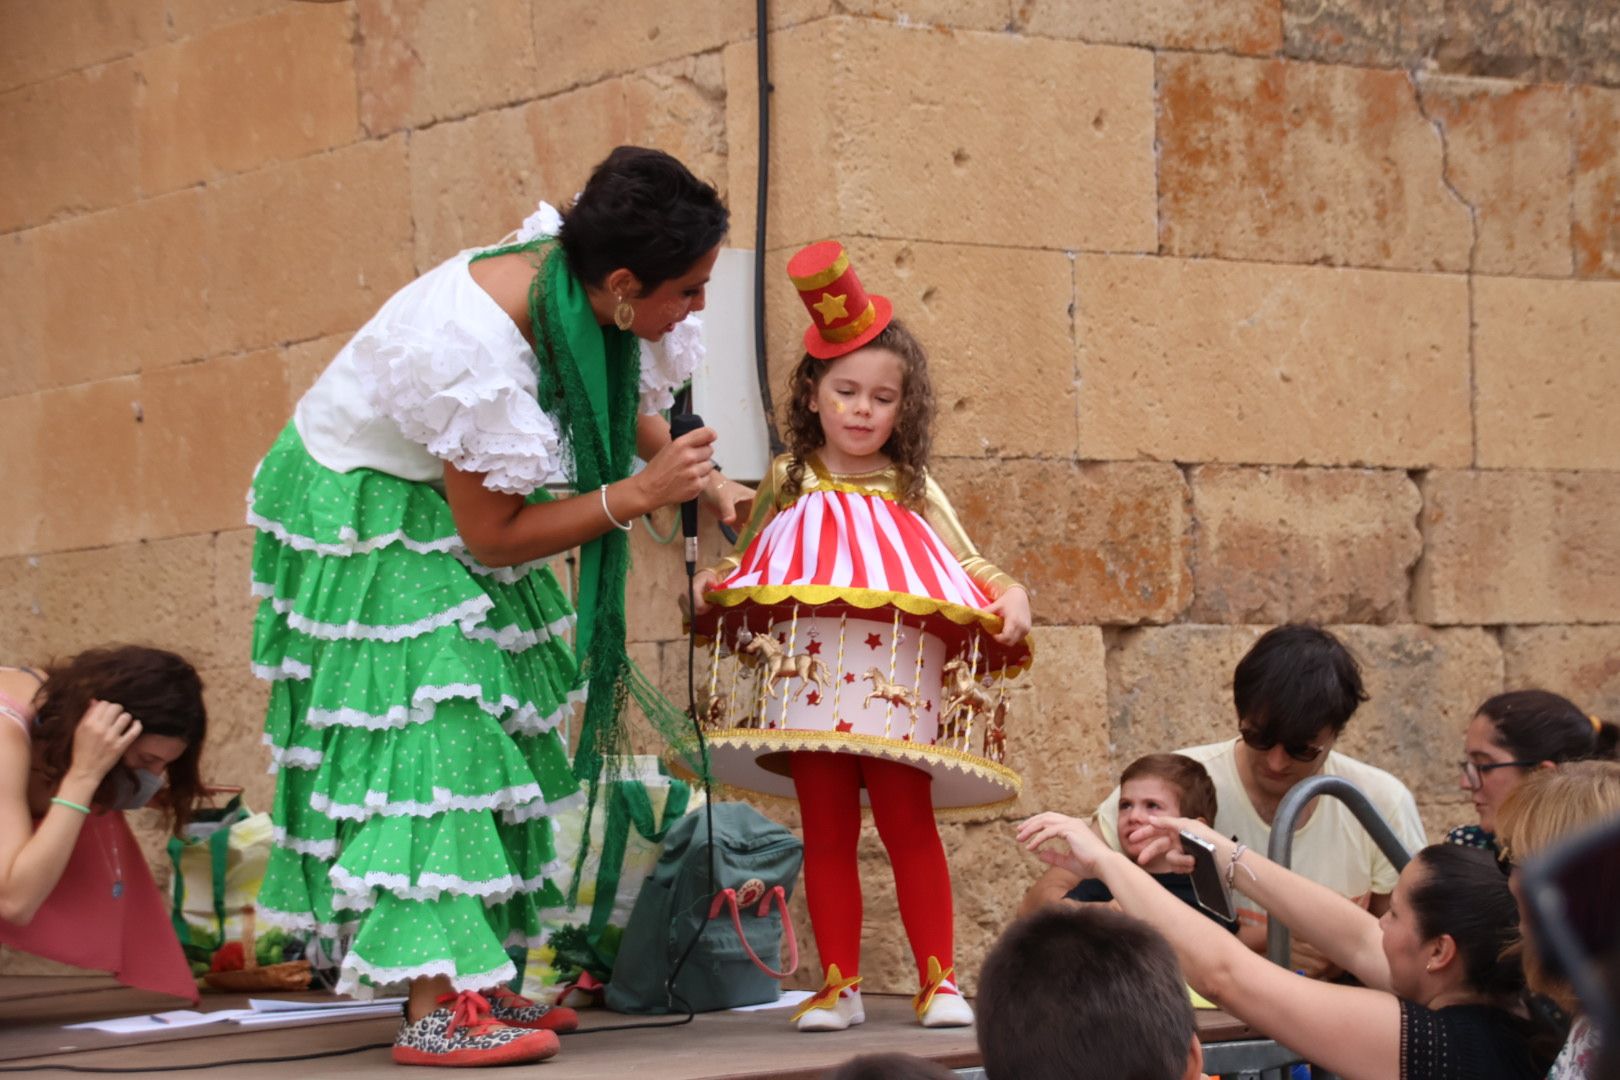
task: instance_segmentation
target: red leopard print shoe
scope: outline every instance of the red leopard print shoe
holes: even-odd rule
[[[560,1047],[557,1036],[551,1031],[511,1027],[493,1018],[490,1002],[474,991],[464,991],[458,994],[447,994],[437,998],[439,1007],[413,1023],[403,1024],[392,1051],[393,1062],[403,1065],[470,1067],[536,1062],[555,1055]]]
[[[563,1033],[574,1031],[580,1026],[577,1012],[571,1008],[549,1005],[533,1001],[502,986],[486,993],[493,1017],[498,1021],[512,1027],[553,1031]]]

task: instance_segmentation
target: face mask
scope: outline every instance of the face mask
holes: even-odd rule
[[[107,808],[115,810],[129,810],[144,807],[165,784],[165,776],[142,769],[138,770],[125,769],[119,772],[114,784],[114,794]]]

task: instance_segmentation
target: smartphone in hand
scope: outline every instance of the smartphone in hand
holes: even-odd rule
[[[1230,891],[1217,865],[1214,846],[1191,832],[1183,830],[1179,833],[1184,853],[1192,857],[1194,865],[1191,874],[1194,895],[1200,907],[1211,914],[1230,923],[1237,919]]]

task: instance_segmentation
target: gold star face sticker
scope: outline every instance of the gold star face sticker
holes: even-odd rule
[[[831,324],[835,319],[848,318],[848,313],[846,309],[847,294],[837,295],[824,292],[820,301],[812,305],[821,315],[824,322]]]

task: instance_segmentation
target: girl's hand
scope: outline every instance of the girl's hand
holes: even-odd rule
[[[76,728],[69,772],[98,785],[141,733],[142,725],[118,704],[93,700]]]
[[[711,510],[721,522],[729,526],[735,526],[741,521],[746,521],[751,512],[755,491],[744,485],[721,476],[716,471],[711,473],[712,481],[705,485],[700,496],[701,502]]]
[[[693,579],[690,600],[692,612],[696,615],[706,614],[712,606],[706,599],[705,594],[713,589],[719,582],[718,576],[711,570],[706,569],[697,572]]]
[[[1028,819],[1018,827],[1017,840],[1049,865],[1060,867],[1084,879],[1098,877],[1097,864],[1113,852],[1084,820],[1052,812],[1046,812]],[[1062,840],[1068,849],[1040,849],[1042,844],[1054,839]]]
[[[646,504],[640,514],[662,506],[682,503],[696,498],[707,484],[712,470],[713,444],[717,436],[712,428],[702,427],[670,442],[657,452],[642,471],[633,478]]]
[[[995,635],[995,640],[1005,645],[1014,645],[1022,641],[1030,632],[1032,620],[1028,595],[1024,587],[1018,586],[1009,589],[984,610],[1000,617],[1003,622],[1002,630]]]
[[[1143,845],[1137,862],[1146,866],[1162,855],[1167,855],[1171,871],[1177,873],[1190,873],[1193,867],[1193,858],[1183,850],[1180,833],[1184,830],[1209,842],[1215,846],[1218,858],[1231,841],[1201,821],[1187,818],[1154,816],[1123,839],[1130,843]]]

